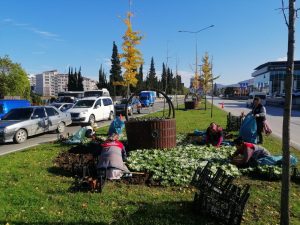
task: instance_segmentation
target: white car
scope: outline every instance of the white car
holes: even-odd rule
[[[111,98],[106,96],[104,97],[105,96],[101,97],[91,97],[83,98],[77,101],[75,105],[70,109],[66,112],[68,112],[71,114],[72,122],[75,123],[86,123],[93,124],[97,121],[104,120],[109,119],[107,120],[112,120],[114,117],[114,107],[113,102]]]

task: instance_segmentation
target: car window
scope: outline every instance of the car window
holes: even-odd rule
[[[97,100],[97,101],[95,105],[96,107],[97,105],[101,106],[101,99]]]
[[[60,110],[63,112],[69,109],[74,105],[71,104],[66,104],[62,106]]]
[[[112,103],[111,99],[107,98],[104,98],[103,101],[103,105],[105,106],[112,105]],[[121,104],[125,104],[123,103],[121,102]]]
[[[33,109],[31,108],[15,108],[17,109],[13,109],[8,112],[2,119],[3,120],[25,120],[29,119],[33,111]]]
[[[112,105],[113,104],[111,99],[109,98],[105,99],[107,100],[107,105]]]
[[[36,108],[33,115],[34,118],[42,118],[46,117],[45,111],[44,108]]]
[[[46,108],[47,115],[50,117],[50,116],[54,116],[59,114],[55,109],[51,108]]]
[[[74,108],[88,108],[92,107],[95,101],[96,100],[79,100],[74,106]]]

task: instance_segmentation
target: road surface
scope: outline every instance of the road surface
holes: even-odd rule
[[[269,123],[272,129],[272,134],[277,137],[281,139],[282,137],[283,112],[283,108],[278,107],[266,106],[267,116],[267,120]],[[224,107],[223,110],[227,111],[225,112],[230,112],[234,115],[240,115],[242,111],[246,113],[250,112],[250,108],[246,108],[246,101],[244,100],[232,100],[216,98],[214,96],[214,105],[215,105],[221,108],[223,102],[224,103]],[[296,149],[300,150],[300,140],[299,136],[300,132],[300,111],[294,110],[292,110],[292,114],[290,126],[290,140],[291,146],[295,147]],[[208,100],[211,101],[211,97],[208,97]]]
[[[10,143],[0,144],[0,156],[3,155],[14,152],[22,150],[39,145],[39,144],[57,140],[58,136],[58,134],[54,133],[45,133],[47,134],[43,134],[32,137],[30,137],[24,143],[20,144]],[[141,114],[134,113],[133,117],[142,116],[146,114],[151,113],[162,110],[164,106],[164,104],[163,100],[159,100],[153,105],[155,106],[146,109],[142,109]],[[67,127],[64,133],[65,136],[67,133],[71,134],[76,132],[80,127],[81,126],[76,126],[72,125]],[[98,127],[101,127],[109,125],[112,121],[102,121],[97,123]],[[183,97],[181,97],[177,100],[179,104],[183,104]],[[176,104],[173,98],[173,102],[175,108]],[[168,106],[166,103],[166,108],[168,108]]]

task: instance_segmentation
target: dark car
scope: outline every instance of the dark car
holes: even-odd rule
[[[133,98],[129,104],[128,102],[127,111],[128,115],[131,116],[135,109],[140,115],[141,111],[141,104],[139,100],[135,98],[134,99]],[[117,101],[115,105],[115,109],[116,115],[121,115],[119,114],[125,115],[126,113],[126,109],[125,109],[127,101],[129,101],[126,99],[122,99],[121,101]]]
[[[25,108],[16,108],[9,111],[0,121],[0,142],[4,143],[13,141],[16,143],[20,143],[25,142],[28,136],[30,136],[56,130],[58,133],[62,133],[66,126],[70,125],[72,121],[69,113],[64,113],[51,106],[42,106],[44,107],[36,106],[33,106]]]

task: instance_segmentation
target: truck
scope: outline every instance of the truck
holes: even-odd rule
[[[139,95],[139,99],[141,103],[142,107],[146,107],[153,106],[156,99],[156,92],[154,91],[141,91]]]

